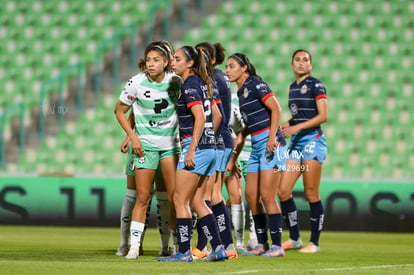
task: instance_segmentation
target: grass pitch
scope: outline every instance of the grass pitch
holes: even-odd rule
[[[281,272],[287,274],[414,274],[414,234],[389,233],[349,232],[323,231],[321,237],[321,253],[312,255],[299,253],[295,251],[287,251],[285,258],[269,258],[240,256],[239,260],[211,263],[200,262],[186,263],[161,263],[156,261],[159,244],[158,232],[154,229],[149,229],[145,235],[144,248],[144,254],[136,261],[129,261],[114,255],[119,242],[119,228],[61,227],[19,226],[0,226],[0,274],[69,274],[73,275],[84,274],[123,274],[127,275],[140,274],[258,274],[273,274]],[[308,240],[310,233],[305,231],[301,233],[303,240]],[[284,240],[288,236],[285,231]]]

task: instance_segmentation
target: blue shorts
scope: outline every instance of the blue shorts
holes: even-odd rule
[[[216,150],[217,157],[216,158],[216,164],[215,171],[220,172],[224,172],[226,171],[226,167],[232,155],[233,149],[231,148],[227,148],[224,150]]]
[[[275,152],[271,154],[267,154],[267,143],[268,139],[263,139],[252,144],[252,151],[249,158],[247,168],[247,172],[258,172],[266,170],[277,169],[281,171],[285,171],[286,167],[286,155],[287,146],[282,146],[276,147]]]
[[[328,152],[327,147],[325,136],[320,134],[316,131],[312,131],[305,135],[300,135],[302,136],[296,135],[292,136],[290,144],[288,149],[289,155],[289,159],[291,159],[300,162],[304,160],[311,160],[316,159],[319,163],[323,163],[326,158]]]
[[[183,141],[184,145],[183,146],[182,152],[177,166],[177,170],[185,169],[197,174],[208,176],[213,176],[215,171],[216,157],[215,149],[196,149],[195,154],[195,167],[185,167],[185,160],[190,144],[190,143]]]

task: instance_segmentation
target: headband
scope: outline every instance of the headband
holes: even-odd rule
[[[203,50],[201,50],[202,53],[205,59],[205,62],[208,63],[209,63],[210,59],[209,61],[209,57],[208,54]]]
[[[154,45],[154,46],[150,48],[155,49],[156,49],[162,52],[162,53],[168,60],[169,55],[166,50],[167,49],[165,49],[159,45]]]
[[[181,49],[182,49],[184,53],[190,61],[191,59],[192,61],[192,58],[190,54],[186,48],[185,47],[181,47]]]
[[[243,65],[241,66],[247,65],[245,61],[243,61],[243,59],[237,55],[235,54],[234,54],[229,57],[233,57],[235,58],[239,61],[241,61],[239,62]]]

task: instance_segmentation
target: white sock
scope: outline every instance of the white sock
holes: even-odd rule
[[[242,204],[232,204],[231,207],[231,214],[234,231],[235,232],[236,244],[237,247],[242,246],[244,246],[244,238],[245,218],[245,214],[244,205]]]
[[[145,225],[146,224],[135,221],[133,221],[131,222],[130,231],[130,236],[131,248],[139,248],[141,244],[141,236],[144,230]]]
[[[257,237],[255,229],[255,226],[252,213],[250,209],[249,215],[250,217],[249,237],[249,240],[254,241],[258,242],[257,241]]]
[[[135,204],[136,198],[136,190],[134,189],[127,189],[126,195],[124,198],[121,209],[120,222],[120,246],[128,245],[129,238],[130,234],[130,227],[132,211]]]
[[[160,235],[160,241],[161,249],[168,249],[171,235],[170,233],[169,216],[169,205],[167,192],[158,192],[157,190],[156,194],[157,200],[157,223]]]

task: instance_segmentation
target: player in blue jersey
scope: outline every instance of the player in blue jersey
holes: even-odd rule
[[[281,202],[282,213],[290,233],[290,238],[281,245],[286,249],[300,249],[299,251],[305,253],[316,253],[320,251],[319,243],[320,231],[322,230],[324,219],[324,211],[319,194],[319,189],[321,178],[322,166],[327,154],[327,147],[325,138],[320,125],[327,121],[328,113],[327,96],[325,86],[317,79],[311,76],[312,62],[311,56],[308,51],[300,49],[295,51],[292,56],[291,66],[296,76],[296,80],[290,85],[289,92],[289,106],[292,117],[290,120],[282,124],[283,133],[286,137],[290,137],[289,152],[289,157],[287,161],[287,170],[284,174],[279,191],[279,198]],[[292,193],[294,186],[301,174],[303,175],[304,191],[310,207],[311,236],[309,244],[304,248],[300,238],[297,215],[297,210]]]
[[[250,255],[261,255],[267,257],[281,257],[285,255],[281,243],[282,221],[281,211],[276,199],[278,184],[286,165],[285,154],[287,145],[279,126],[281,111],[280,106],[275,96],[269,87],[256,73],[255,68],[245,54],[235,53],[228,58],[226,66],[226,73],[230,81],[237,83],[240,110],[247,127],[239,134],[235,143],[236,147],[247,135],[251,136],[252,149],[248,163],[245,194],[253,215],[258,243],[255,249],[249,252]],[[269,249],[267,230],[269,229],[272,244]]]
[[[169,201],[172,202],[172,196],[175,185],[175,169],[180,151],[178,139],[177,115],[175,110],[180,86],[180,78],[168,70],[171,59],[166,48],[156,44],[149,44],[145,50],[146,71],[136,75],[127,82],[120,96],[115,108],[115,114],[119,123],[130,139],[134,160],[135,185],[136,189],[136,200],[132,214],[130,229],[130,240],[131,246],[125,259],[137,259],[139,255],[139,249],[143,232],[145,227],[146,213],[151,197],[152,187],[156,172],[159,166],[163,176],[165,185],[167,189]],[[125,115],[132,106],[135,124],[133,128]],[[169,208],[173,214],[173,206]]]
[[[217,220],[219,227],[219,231],[229,259],[237,259],[238,255],[233,243],[232,236],[230,214],[223,197],[222,192],[223,182],[227,164],[232,154],[234,143],[229,124],[229,120],[231,112],[231,96],[230,85],[224,73],[215,67],[223,62],[225,58],[223,46],[219,43],[213,44],[209,42],[202,42],[196,45],[196,48],[208,53],[206,56],[210,57],[208,67],[208,71],[212,73],[211,77],[217,86],[217,90],[214,90],[213,97],[221,113],[222,117],[221,123],[216,135],[216,165],[214,177],[210,177],[206,184],[203,185],[204,188],[199,188],[196,193],[196,198],[200,200],[204,199],[211,208]],[[192,251],[193,257],[199,259],[205,257],[208,253],[206,250],[207,240],[202,233],[202,229],[199,223],[197,227],[198,233],[198,238],[197,245]]]
[[[159,257],[158,261],[169,262],[173,261],[190,262],[194,259],[191,254],[192,220],[191,208],[195,209],[204,233],[211,244],[212,250],[206,259],[208,261],[221,261],[227,259],[227,255],[218,231],[217,221],[211,210],[203,200],[194,201],[194,195],[198,186],[203,184],[205,177],[214,176],[215,160],[215,133],[220,125],[221,117],[220,111],[212,99],[214,84],[207,71],[206,61],[201,50],[195,48],[191,46],[183,46],[176,51],[174,56],[173,69],[184,81],[181,87],[181,92],[177,104],[177,110],[181,141],[183,148],[177,167],[176,186],[173,199],[176,211],[176,228],[178,240],[178,252],[170,257]]]

